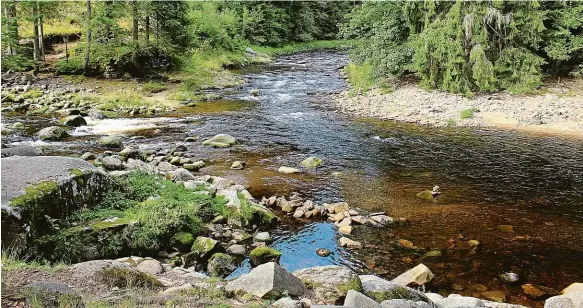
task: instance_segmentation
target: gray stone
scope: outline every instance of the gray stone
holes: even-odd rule
[[[306,168],[316,168],[324,161],[318,157],[312,156],[303,160],[300,164],[302,166]]]
[[[112,156],[106,156],[101,159],[101,161],[103,168],[109,171],[116,170],[121,170],[123,165],[122,161],[116,157]]]
[[[171,178],[174,182],[179,181],[185,182],[191,180],[195,180],[195,179],[194,175],[187,170],[183,168],[179,168],[175,170],[170,172],[171,176]]]
[[[434,277],[433,273],[429,269],[428,267],[423,264],[420,264],[400,275],[396,278],[390,282],[407,286],[412,285],[418,286],[423,285],[431,281]]]
[[[320,266],[303,269],[293,272],[293,275],[314,286],[315,302],[319,304],[332,304],[336,303],[342,298],[346,296],[347,289],[351,287],[360,288],[361,284],[360,279],[356,273],[347,267],[332,265]]]
[[[164,272],[164,269],[162,265],[159,261],[152,259],[148,259],[141,262],[137,265],[136,269],[142,272],[144,272],[151,275],[156,275],[160,274]]]
[[[184,164],[184,168],[191,171],[197,171],[204,167],[206,165],[204,161],[200,160],[192,163],[190,163]]]
[[[433,293],[425,293],[425,294],[431,301],[436,302],[443,299],[443,296],[439,295],[441,294]]]
[[[272,239],[269,233],[267,232],[259,232],[253,237],[253,241],[256,242],[266,242],[268,243],[272,241]]]
[[[428,304],[424,302],[416,302],[409,300],[398,299],[394,299],[392,300],[386,300],[382,302],[381,303],[381,307],[386,308],[429,308],[432,307]]]
[[[174,166],[167,162],[160,162],[157,166],[158,170],[162,172],[171,171],[177,168],[177,167]]]
[[[82,154],[80,158],[84,160],[92,160],[96,159],[97,156],[93,153],[89,152],[84,152],[86,153]]]
[[[230,169],[235,170],[240,170],[244,169],[244,168],[246,164],[244,161],[234,161],[231,166]]]
[[[299,169],[291,167],[283,166],[281,166],[278,170],[278,172],[286,174],[300,173],[301,171]]]
[[[301,302],[297,300],[294,300],[288,297],[285,297],[278,300],[271,305],[272,307],[283,308],[302,308],[303,306]]]
[[[5,148],[1,149],[1,157],[18,156],[37,156],[41,154],[41,151],[36,148],[32,146],[15,146],[17,147]]]
[[[477,298],[472,297],[454,296],[449,296],[436,303],[444,308],[460,308],[465,307],[463,308],[472,307],[486,307],[483,301]]]
[[[76,307],[84,307],[82,298],[70,287],[64,283],[44,281],[36,281],[24,286],[23,293],[29,304],[35,304],[32,306],[45,307],[60,307],[60,303],[67,303],[67,307],[75,308]]]
[[[27,228],[30,238],[34,238],[36,232],[48,231],[50,225],[49,218],[62,218],[83,207],[90,207],[99,203],[107,190],[117,187],[113,180],[89,163],[79,158],[52,156],[15,156],[2,159],[1,185],[2,197],[2,242],[7,245],[16,238],[11,238],[12,235],[22,234]],[[31,224],[35,228],[30,228]]]
[[[241,202],[239,198],[238,194],[236,190],[231,188],[227,188],[219,191],[215,194],[218,196],[223,196],[224,198],[227,202],[226,206],[237,209],[241,207]]]
[[[568,298],[573,302],[574,306],[578,308],[583,307],[583,291],[577,291],[573,292],[565,293],[566,294],[562,295]]]
[[[80,126],[87,125],[87,123],[85,119],[80,115],[73,115],[66,117],[64,121],[64,125],[76,127]]]
[[[122,146],[122,141],[120,137],[116,136],[103,136],[105,137],[101,137],[98,142],[99,144],[105,147],[112,148],[121,148]]]
[[[345,308],[346,307],[371,308],[379,308],[382,306],[381,305],[372,299],[359,292],[353,290],[349,290],[347,293],[344,303]]]
[[[245,246],[237,244],[233,244],[235,245],[232,245],[227,248],[227,252],[234,255],[244,255],[246,251],[246,250]]]
[[[202,143],[204,147],[205,146],[208,146],[220,148],[224,148],[232,146],[236,141],[237,140],[233,137],[229,135],[225,134],[218,134],[210,139],[206,140]]]
[[[47,141],[56,141],[61,140],[69,136],[69,135],[66,130],[61,127],[57,126],[52,126],[50,127],[44,128],[37,133],[39,137],[40,140]]]
[[[195,240],[192,246],[192,252],[196,254],[198,258],[204,260],[210,258],[214,253],[223,250],[219,243],[215,240],[207,237],[199,236]]]
[[[260,298],[264,298],[279,297],[285,293],[292,296],[300,296],[306,292],[306,288],[302,281],[290,273],[278,264],[270,262],[258,266],[250,271],[249,273],[227,283],[226,290],[231,292],[242,291]]]
[[[514,284],[518,283],[519,279],[519,275],[515,273],[510,272],[506,272],[502,274],[501,273],[500,277],[503,281],[509,284]]]
[[[226,254],[220,253],[216,253],[211,256],[208,262],[207,268],[208,272],[211,276],[224,277],[228,275],[233,272],[236,268],[233,257]]]

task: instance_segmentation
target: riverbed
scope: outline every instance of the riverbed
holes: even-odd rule
[[[161,117],[89,121],[87,126],[77,128],[70,138],[62,142],[40,142],[31,137],[34,132],[55,120],[48,118],[26,118],[31,129],[8,140],[9,144],[33,144],[42,148],[47,155],[79,155],[86,151],[102,152],[96,141],[101,135],[122,134],[126,145],[134,144],[145,149],[169,149],[182,142],[186,137],[196,135],[200,141],[219,133],[227,133],[237,138],[237,145],[229,149],[211,149],[201,146],[201,142],[185,143],[190,154],[207,162],[201,173],[222,176],[246,185],[255,198],[286,195],[296,192],[319,203],[345,200],[353,207],[369,211],[387,211],[388,216],[407,218],[407,225],[388,228],[356,227],[352,237],[364,243],[364,249],[349,251],[336,246],[338,235],[333,225],[327,222],[301,221],[286,216],[276,231],[274,247],[283,251],[281,263],[290,270],[325,264],[343,264],[360,271],[392,278],[419,263],[427,265],[436,276],[431,288],[439,292],[479,296],[483,289],[504,291],[507,302],[538,306],[522,294],[520,285],[528,282],[561,290],[572,282],[583,281],[583,144],[580,139],[556,136],[542,136],[513,131],[484,128],[435,128],[395,122],[353,117],[334,112],[331,95],[343,91],[347,86],[339,71],[347,62],[346,54],[332,52],[319,52],[284,56],[268,64],[240,70],[246,82],[243,86],[223,92],[223,100],[180,108],[173,114]],[[277,173],[279,166],[297,167],[307,156],[317,156],[325,160],[321,168],[292,175]],[[520,284],[511,285],[502,282],[498,275],[509,271],[519,274]],[[442,193],[436,200],[417,197],[418,192],[429,190],[438,184]],[[231,161],[242,160],[247,162],[246,170],[230,170]],[[325,258],[316,255],[315,248],[330,248],[332,255]],[[24,121],[21,116],[3,118],[5,122]],[[398,241],[404,239],[413,243],[414,248],[406,248]],[[249,269],[245,261],[232,277]],[[513,232],[502,232],[500,225],[512,225]],[[468,240],[478,240],[479,246],[468,245]]]

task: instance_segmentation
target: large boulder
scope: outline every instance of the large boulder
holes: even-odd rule
[[[314,300],[316,304],[336,304],[343,298],[344,298],[349,290],[363,291],[359,276],[349,268],[335,265],[329,265],[327,266],[320,266],[303,269],[293,272],[294,276],[311,285],[314,291]]]
[[[69,135],[65,129],[61,127],[57,126],[52,126],[41,129],[37,134],[40,140],[47,141],[57,141],[65,138],[69,136]]]
[[[244,292],[260,298],[279,298],[285,293],[292,296],[300,296],[306,292],[306,288],[304,284],[301,280],[290,273],[278,264],[271,262],[259,266],[251,270],[249,273],[227,283],[225,289],[230,292]]]
[[[235,143],[236,139],[233,137],[229,135],[225,134],[219,134],[202,142],[203,146],[209,146],[219,148],[224,148],[229,147]]]
[[[83,301],[80,295],[77,294],[72,288],[65,284],[57,282],[41,281],[35,281],[23,287],[23,294],[30,307],[68,307],[73,308],[80,307],[84,307]]]
[[[122,146],[122,141],[120,137],[118,136],[103,136],[105,137],[101,137],[98,142],[99,144],[105,147],[114,148],[121,148]]]
[[[379,277],[372,275],[360,275],[359,277],[361,281],[364,293],[368,296],[380,302],[385,300],[396,299],[403,299],[415,301],[422,301],[434,305],[434,303],[424,294],[414,289],[388,281]]]
[[[398,284],[406,286],[420,286],[425,284],[429,282],[433,279],[434,275],[429,269],[428,267],[423,264],[420,264],[405,272],[396,278],[392,280],[392,282]]]
[[[346,296],[344,304],[345,307],[371,308],[381,308],[381,305],[374,300],[357,291],[351,290],[349,290]]]
[[[18,156],[37,156],[41,154],[40,150],[32,146],[16,146],[18,147],[5,148],[1,149],[1,157]]]
[[[197,237],[192,246],[191,251],[197,255],[198,259],[202,260],[206,260],[210,258],[214,253],[222,251],[221,245],[216,240],[206,237],[200,236]]]
[[[477,298],[471,297],[465,297],[453,294],[437,302],[438,305],[444,308],[468,308],[472,307],[476,308],[481,307],[486,307],[483,301]]]
[[[89,208],[99,203],[106,192],[117,187],[116,183],[106,175],[84,160],[77,158],[53,156],[37,156],[33,157],[15,156],[2,159],[1,187],[2,195],[2,227],[3,245],[13,244],[18,246],[17,239],[23,239],[24,234],[31,238],[53,231],[51,220],[64,218],[81,208]]]
[[[129,264],[132,262],[123,262],[116,260],[94,260],[75,264],[71,266],[71,271],[73,275],[77,280],[98,281],[109,285],[113,287],[141,286],[153,288],[162,286],[160,281],[147,273],[136,270]]]

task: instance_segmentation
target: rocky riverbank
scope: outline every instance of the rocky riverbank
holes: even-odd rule
[[[384,93],[378,88],[352,96],[350,91],[345,91],[335,96],[336,106],[342,112],[356,116],[408,122],[432,126],[474,126],[495,127],[575,135],[583,136],[583,96],[578,92],[561,88],[553,89],[547,89],[547,94],[523,96],[500,93],[476,96],[471,98],[439,91],[427,91],[416,85],[404,85],[389,93]]]

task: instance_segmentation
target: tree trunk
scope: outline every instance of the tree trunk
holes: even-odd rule
[[[40,57],[38,58],[42,57],[43,62],[45,58],[44,35],[43,24],[42,14],[42,11],[40,6],[40,2],[37,2],[38,17],[38,21],[39,27],[38,26],[39,36],[39,47]]]
[[[85,59],[83,69],[84,67],[84,75],[87,76],[89,72],[90,53],[91,43],[91,0],[87,0],[87,44],[85,52]]]
[[[150,18],[148,14],[145,19],[145,40],[148,41],[149,41],[150,35]]]
[[[17,55],[17,47],[19,44],[18,22],[17,15],[16,0],[14,0],[11,5],[10,10],[9,9],[11,16],[11,22],[10,26],[12,27],[10,33],[11,31],[11,34],[14,46],[12,46],[13,55]]]
[[[134,43],[136,46],[137,48],[138,34],[138,11],[137,2],[138,1],[134,0],[132,2],[132,9],[133,29],[133,39]]]
[[[40,60],[39,39],[39,30],[38,17],[39,13],[38,10],[38,6],[34,6],[33,9],[33,16],[34,20],[33,25],[33,57],[34,61],[38,61]]]
[[[8,6],[6,4],[4,7],[4,17],[7,21],[7,24],[10,28],[11,21],[11,17],[8,10]],[[8,55],[12,55],[13,54],[13,50],[11,42],[7,42],[7,53]]]

